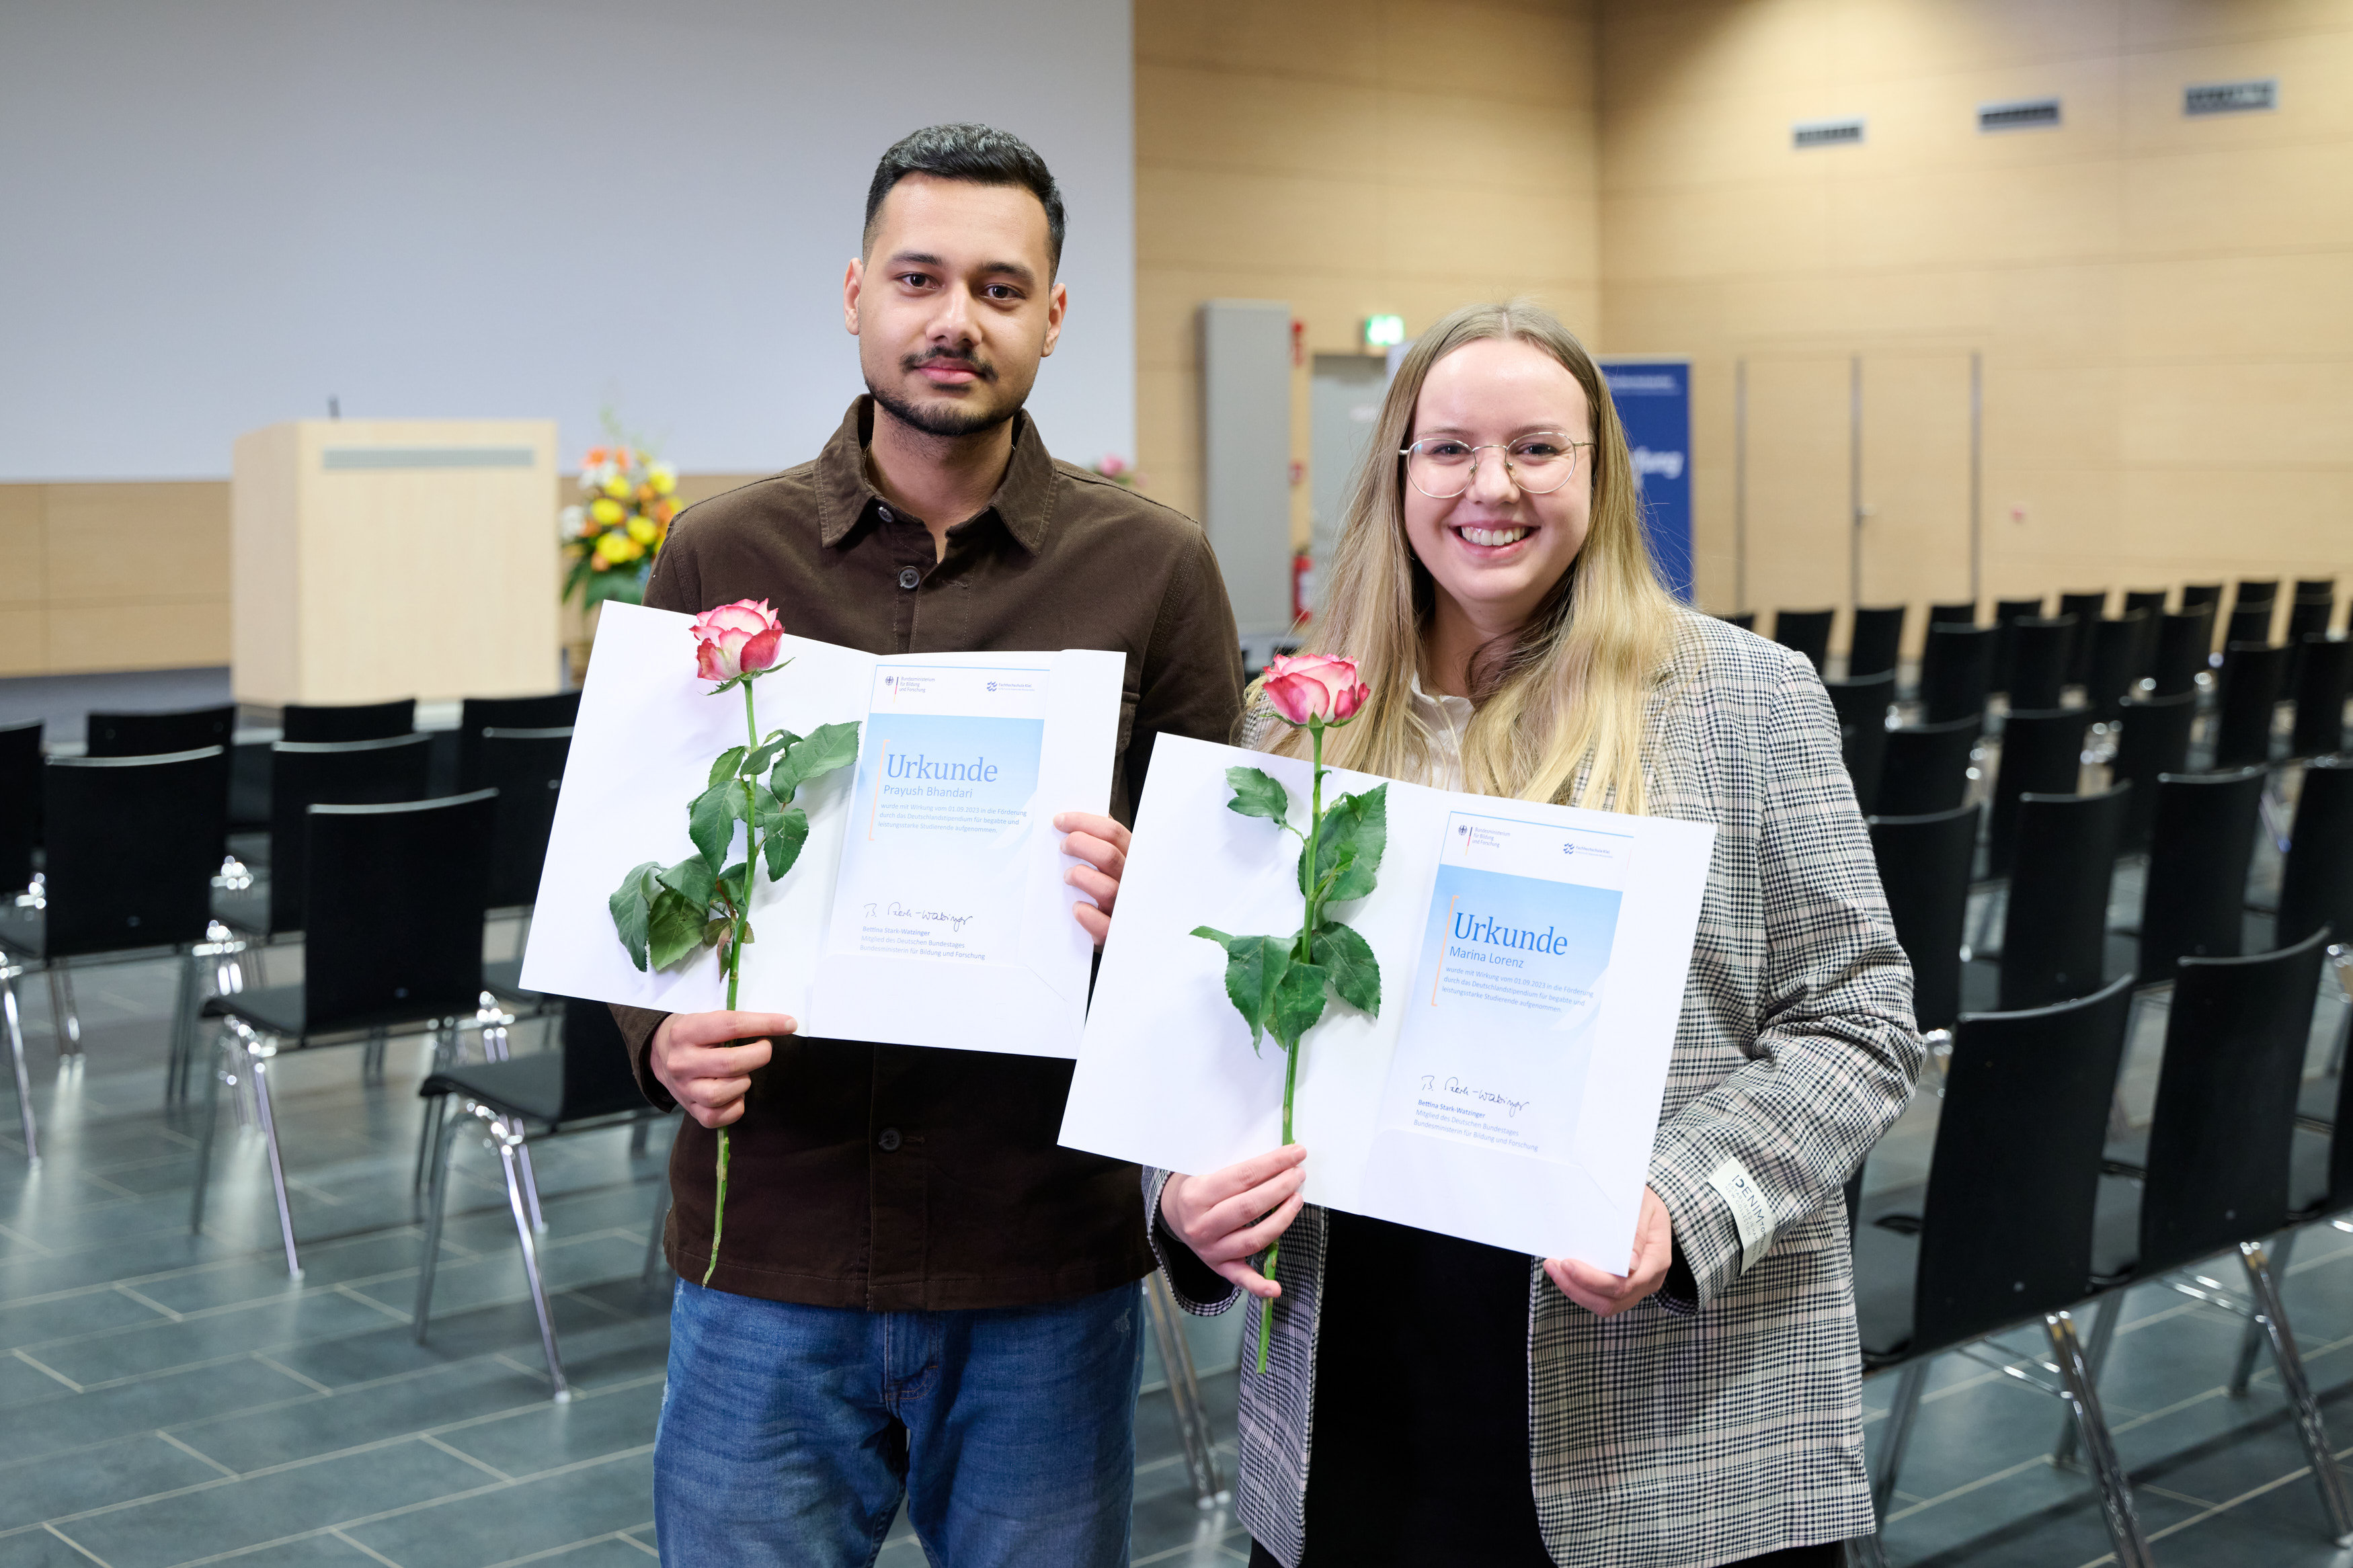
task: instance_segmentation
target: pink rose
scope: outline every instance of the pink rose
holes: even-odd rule
[[[1310,655],[1275,658],[1266,666],[1262,690],[1279,716],[1293,725],[1304,725],[1314,719],[1334,726],[1356,715],[1369,695],[1369,687],[1357,681],[1357,662],[1352,658]]]
[[[704,612],[694,619],[691,629],[697,645],[697,675],[704,679],[727,680],[747,672],[765,671],[776,663],[784,627],[768,602],[744,599]]]

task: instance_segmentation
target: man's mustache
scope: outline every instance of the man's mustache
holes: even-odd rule
[[[984,361],[966,354],[942,349],[905,356],[902,363],[902,371],[912,373],[926,365],[943,363],[950,367],[970,371],[985,382],[997,379],[995,369]]]

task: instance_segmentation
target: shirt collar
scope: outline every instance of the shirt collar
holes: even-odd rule
[[[852,400],[839,426],[821,452],[815,466],[820,542],[828,548],[839,546],[869,511],[884,504],[866,475],[865,451],[871,436],[872,405],[871,396],[861,395]],[[1043,548],[1060,489],[1057,470],[1030,416],[1019,411],[1013,417],[1013,451],[1006,474],[986,510],[995,511],[1014,541],[1033,556]]]

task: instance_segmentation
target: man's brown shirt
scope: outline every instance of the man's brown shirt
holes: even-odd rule
[[[1016,416],[1012,460],[987,509],[950,529],[944,560],[923,522],[884,503],[866,474],[872,405],[860,397],[816,461],[694,506],[676,524],[649,583],[647,605],[692,615],[742,598],[770,600],[791,634],[877,653],[1094,648],[1126,656],[1110,814],[1131,824],[1155,737],[1163,732],[1225,742],[1238,714],[1242,672],[1231,609],[1206,536],[1188,518],[1050,456],[1026,414]],[[714,1289],[805,1304],[896,1310],[1000,1307],[1075,1297],[1137,1279],[1151,1269],[1134,1166],[1057,1146],[1072,1064],[1059,1059],[788,1036],[754,1081],[745,1114],[732,1126],[727,1225]],[[700,1281],[709,1255],[716,1135],[686,1118],[670,1159],[674,1200],[666,1239],[672,1267]],[[659,1106],[673,1103],[648,1068],[648,1044],[663,1014],[617,1006],[643,1089]]]

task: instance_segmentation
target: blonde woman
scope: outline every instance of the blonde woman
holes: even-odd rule
[[[1612,403],[1590,355],[1549,314],[1517,302],[1459,310],[1419,339],[1388,390],[1371,458],[1358,477],[1313,650],[1356,657],[1373,694],[1363,715],[1325,740],[1335,765],[1471,792],[1711,821],[1718,833],[1635,1246],[1622,1275],[1568,1259],[1539,1259],[1301,1203],[1308,1151],[1293,1145],[1208,1175],[1145,1173],[1155,1244],[1189,1309],[1217,1313],[1247,1294],[1275,1315],[1268,1374],[1243,1373],[1238,1506],[1261,1563],[1292,1568],[1365,1568],[1380,1563],[1695,1568],[1725,1563],[1833,1564],[1841,1542],[1871,1530],[1860,1421],[1859,1367],[1841,1184],[1905,1101],[1920,1064],[1908,967],[1893,934],[1820,682],[1803,657],[1676,605],[1661,587],[1644,544],[1631,462]],[[1737,1216],[1724,1193],[1742,1177],[1767,1207]],[[1260,723],[1258,744],[1295,748],[1299,731]],[[1281,1236],[1275,1280],[1250,1261]]]

